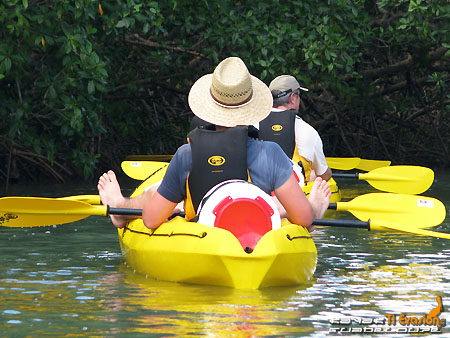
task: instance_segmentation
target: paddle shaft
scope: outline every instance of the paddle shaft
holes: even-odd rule
[[[342,227],[349,228],[358,228],[370,230],[370,221],[365,222],[363,221],[350,220],[340,219],[314,219],[312,224],[314,225],[325,226]]]
[[[391,231],[396,231],[439,238],[450,239],[450,234],[437,232],[421,229],[410,229],[404,226],[392,224],[378,224],[374,223],[373,230],[384,231],[390,230]],[[367,222],[362,221],[339,219],[314,219],[312,223],[313,225],[324,226],[365,229],[371,231],[371,223],[369,219]],[[114,215],[117,211],[121,215],[131,215],[140,216],[142,213],[142,209],[109,208],[109,213]]]
[[[370,230],[370,221],[365,222],[361,221],[340,219],[314,219],[312,225],[327,226],[341,227],[352,228],[360,228]],[[138,216],[142,216],[142,209],[117,208],[108,208],[108,213],[111,215],[121,215]]]
[[[376,219],[380,221],[388,221],[412,224],[416,227],[429,227],[441,224],[446,215],[446,209],[439,200],[433,199],[428,197],[404,196],[402,200],[400,194],[377,193],[375,194],[368,194],[359,196],[352,200],[347,202],[329,203],[328,210],[345,211],[350,212],[354,216],[360,220],[365,221],[369,219]],[[130,209],[112,208],[108,206],[105,214],[126,215],[140,216],[142,212],[140,209],[133,211]],[[359,223],[356,225],[340,225],[343,227],[357,227],[366,228],[368,227]],[[68,197],[65,199],[71,199],[76,200],[77,196],[73,196],[73,198]],[[423,206],[429,205],[428,208]]]
[[[138,216],[142,216],[142,209],[138,209],[122,208],[113,208],[108,205],[107,208],[107,214],[110,215],[121,215]]]
[[[82,201],[26,197],[5,197],[0,200],[0,226],[13,227],[30,227],[69,223],[77,221],[92,215],[104,216],[110,214],[137,216],[142,216],[142,209],[116,208],[111,208],[107,206],[94,206]],[[396,231],[441,238],[450,239],[450,234],[446,233],[441,233],[402,225],[397,222],[383,221],[366,222],[350,220],[316,219],[312,223],[316,225],[357,228],[386,231]]]
[[[435,226],[442,223],[446,216],[445,207],[441,201],[430,197],[385,193],[371,193],[356,197],[350,201],[344,202],[330,203],[328,209],[332,210],[349,212],[358,219],[364,221],[371,219],[381,223],[388,222],[393,222],[397,224],[405,224],[421,228]],[[79,195],[53,199],[46,199],[30,197],[10,197],[0,198],[0,211],[13,213],[26,214],[33,220],[32,215],[40,216],[42,221],[35,224],[47,225],[59,221],[58,215],[63,214],[67,222],[76,220],[91,215],[102,215],[115,214],[141,216],[141,210],[132,211],[128,209],[110,208],[108,206],[94,205],[100,203],[99,195]],[[18,219],[16,224],[20,226]]]
[[[355,179],[359,179],[359,173],[334,173],[332,174],[333,178],[342,178]]]

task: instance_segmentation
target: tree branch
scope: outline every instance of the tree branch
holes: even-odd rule
[[[133,36],[127,35],[125,37],[125,41],[131,44],[141,45],[153,48],[160,48],[172,51],[181,52],[204,58],[206,58],[206,56],[196,51],[180,47],[174,47],[166,45],[163,45],[143,38],[138,34],[131,35]]]

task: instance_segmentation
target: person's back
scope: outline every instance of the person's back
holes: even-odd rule
[[[289,75],[281,75],[276,78],[270,83],[269,87],[273,96],[273,108],[271,114],[259,124],[266,130],[261,135],[261,139],[273,140],[266,136],[270,128],[280,128],[282,125],[286,130],[284,134],[280,135],[278,142],[284,144],[283,149],[294,149],[292,156],[290,152],[286,154],[302,167],[306,182],[314,180],[311,173],[326,180],[331,178],[331,170],[328,166],[323,151],[323,146],[321,138],[315,129],[298,116],[288,119],[286,115],[291,116],[293,111],[297,114],[301,100],[300,96],[301,90],[306,91],[308,90],[300,86],[295,78]],[[295,138],[295,145],[294,143],[293,138]]]
[[[263,140],[276,142],[281,147],[288,157],[292,159],[296,151],[295,132],[294,124],[295,125],[296,112],[293,109],[288,111],[273,111],[263,120],[259,122],[259,138]]]
[[[245,151],[246,153],[246,164],[244,169],[248,171],[248,175],[252,183],[262,189],[265,193],[269,194],[277,189],[291,177],[292,173],[292,166],[290,160],[276,143],[263,141],[248,137]],[[185,199],[188,195],[187,189],[192,190],[186,183],[191,172],[192,162],[192,151],[190,143],[179,148],[172,159],[163,181],[157,191],[170,201],[180,201]],[[196,210],[198,206],[198,202],[203,196],[206,191],[219,181],[208,184],[208,188],[203,188],[201,193],[193,198],[194,202],[194,209]],[[198,175],[207,181],[207,172],[202,170]],[[193,217],[191,209],[186,209],[189,218]],[[227,179],[236,178],[243,178],[234,176],[233,177],[227,176]],[[210,136],[214,139],[214,134]]]
[[[217,131],[238,126],[246,126],[255,124],[263,119],[270,113],[273,101],[269,88],[260,80],[250,75],[244,63],[238,58],[232,57],[224,60],[217,66],[213,74],[204,75],[194,83],[189,93],[188,102],[193,113],[201,119],[216,126]],[[262,187],[265,192],[269,193],[273,190],[275,195],[286,210],[289,220],[293,223],[310,227],[314,217],[321,217],[327,208],[331,193],[327,182],[318,179],[310,193],[309,202],[292,173],[291,162],[277,144],[248,139],[246,152],[248,169],[252,182]],[[191,169],[192,154],[190,145],[183,145],[177,151],[170,163],[162,183],[156,190],[149,190],[135,198],[127,199],[122,196],[115,174],[111,171],[102,175],[99,180],[98,187],[102,202],[114,207],[143,208],[143,222],[149,228],[156,228],[170,216],[179,202],[187,199],[187,191],[188,175]],[[127,221],[126,217],[110,216],[116,227],[124,227]]]

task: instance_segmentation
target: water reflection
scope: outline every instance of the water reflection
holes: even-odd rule
[[[122,265],[120,273],[111,273],[105,278],[104,283],[105,290],[109,290],[109,301],[105,305],[111,310],[111,314],[107,319],[111,322],[120,323],[129,308],[140,314],[132,319],[134,323],[131,330],[120,325],[114,328],[114,332],[128,333],[133,332],[165,334],[169,331],[176,336],[184,336],[195,333],[202,336],[221,337],[225,336],[244,337],[250,337],[269,336],[275,332],[282,336],[292,334],[294,326],[296,332],[310,333],[314,331],[313,324],[303,325],[301,330],[298,325],[303,315],[302,307],[308,306],[307,302],[299,301],[298,292],[308,287],[294,287],[271,288],[260,290],[239,290],[223,287],[189,285],[151,280],[135,274]],[[114,286],[127,284],[126,294]]]

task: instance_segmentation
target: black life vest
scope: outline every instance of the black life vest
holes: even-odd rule
[[[192,153],[192,163],[187,182],[187,197],[185,205],[186,215],[188,219],[194,217],[200,203],[205,194],[213,187],[219,183],[232,179],[239,179],[248,180],[247,159],[247,149],[248,127],[235,127],[220,131],[210,130],[203,128],[196,128],[188,134]]]
[[[278,112],[273,111],[263,120],[259,124],[259,139],[266,141],[272,141],[277,143],[291,160],[293,158],[296,145],[295,138],[295,125],[296,111],[292,109],[290,110]]]

